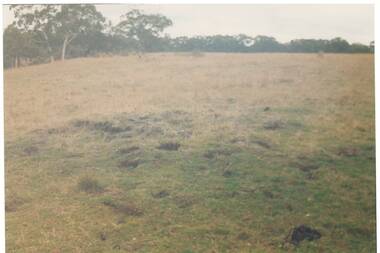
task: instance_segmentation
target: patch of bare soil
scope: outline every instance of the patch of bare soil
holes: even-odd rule
[[[86,128],[93,131],[99,131],[110,134],[116,134],[132,130],[132,127],[130,126],[123,127],[119,126],[115,126],[112,122],[108,121],[96,121],[82,120],[78,120],[73,122],[73,126],[79,128]]]
[[[120,154],[128,154],[133,153],[139,150],[140,150],[140,148],[136,146],[130,146],[132,147],[122,148],[117,151]]]
[[[282,121],[278,120],[273,120],[275,121],[269,121],[264,123],[263,128],[267,130],[275,130],[282,129],[286,126],[285,125]]]
[[[176,205],[180,208],[188,208],[192,206],[195,202],[195,198],[192,196],[184,195],[180,195],[182,196],[178,196],[174,197],[174,201]]]
[[[346,148],[342,148],[338,151],[338,155],[340,156],[351,157],[358,156],[360,153],[359,149],[352,147],[344,147]]]
[[[219,156],[229,156],[233,154],[233,151],[225,149],[214,149],[212,150],[208,150],[204,155],[205,158],[209,159],[213,159]]]
[[[120,203],[112,201],[103,201],[103,204],[112,208],[117,212],[119,212],[119,213],[131,216],[141,216],[144,214],[143,210],[132,203]]]
[[[155,198],[163,198],[169,196],[170,194],[168,191],[164,190],[154,193],[152,193],[152,196]]]
[[[122,161],[119,164],[119,168],[126,169],[134,169],[142,162],[138,159],[126,159]]]
[[[321,234],[320,232],[315,229],[309,227],[304,225],[300,225],[300,226],[293,228],[291,235],[290,242],[295,245],[300,245],[298,244],[304,240],[306,240],[311,241],[320,239],[322,235]]]
[[[32,156],[38,154],[39,150],[38,147],[34,146],[27,146],[29,147],[25,147],[23,150],[24,154],[28,156]]]
[[[256,140],[252,142],[255,144],[256,144],[261,147],[267,149],[271,149],[272,145],[268,142],[263,140]]]

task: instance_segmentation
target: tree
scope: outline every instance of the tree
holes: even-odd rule
[[[160,41],[161,36],[164,29],[172,25],[172,21],[168,18],[162,15],[158,14],[145,14],[138,10],[134,9],[135,10],[130,11],[121,17],[122,21],[115,27],[115,32],[123,36],[137,40],[138,44],[138,50],[147,51],[153,51],[157,45]]]
[[[254,43],[252,47],[253,50],[257,52],[257,51],[262,52],[276,52],[281,51],[282,45],[273,37],[259,35],[254,38]]]
[[[54,31],[53,23],[55,15],[58,10],[58,5],[48,5],[12,5],[8,8],[14,11],[14,16],[16,20],[12,23],[17,27],[22,29],[26,32],[35,32],[41,35],[41,40],[36,43],[46,44],[45,45],[49,53],[51,63],[54,59],[53,52],[52,50],[51,41]]]
[[[41,46],[35,43],[36,34],[32,32],[25,32],[19,29],[15,26],[11,24],[4,31],[3,37],[4,39],[4,67],[8,68],[13,67],[17,68],[18,67],[27,61],[29,62],[33,59],[37,60],[42,53],[43,55]]]
[[[67,5],[62,5],[60,11],[56,13],[54,21],[54,25],[57,35],[61,38],[62,42],[61,59],[64,60],[65,58],[67,46],[80,34],[92,34],[98,32],[102,30],[104,26],[105,19],[101,13],[97,11],[95,6],[90,4],[69,4]]]
[[[54,61],[53,42],[57,42],[61,52],[61,59],[64,60],[65,58],[67,46],[81,33],[87,33],[91,31],[100,31],[103,27],[103,23],[105,20],[101,13],[97,11],[94,5],[88,4],[81,4],[53,5],[14,5],[9,8],[13,9],[16,20],[15,24],[26,31],[33,31],[39,33],[41,36],[42,42],[45,44],[50,56],[51,61]]]

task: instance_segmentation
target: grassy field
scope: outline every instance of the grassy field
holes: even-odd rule
[[[312,54],[208,54],[197,57],[185,54],[152,54],[143,56],[77,59],[5,71],[6,246],[9,252],[228,252],[376,252],[375,224],[375,173],[374,64],[373,55],[326,55],[322,57]],[[295,246],[290,239],[293,229],[302,224],[319,231],[321,238],[312,241],[304,240]]]

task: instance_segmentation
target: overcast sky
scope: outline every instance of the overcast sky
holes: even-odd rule
[[[147,13],[160,13],[172,19],[174,25],[165,31],[172,36],[181,36],[225,34],[234,35],[242,33],[252,36],[261,35],[272,36],[283,43],[296,38],[315,38],[330,39],[336,37],[346,38],[350,42],[358,42],[367,44],[374,39],[374,10],[373,5],[306,5],[281,5],[277,4],[267,5],[252,4],[248,5],[157,5],[106,4],[108,5],[96,5],[99,11],[114,24],[118,23],[121,15],[134,8],[142,9]],[[13,14],[4,5],[4,24],[8,26],[13,20]]]

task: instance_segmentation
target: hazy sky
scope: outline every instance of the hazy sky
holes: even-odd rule
[[[174,25],[166,30],[171,36],[227,34],[234,35],[242,33],[252,36],[261,35],[267,35],[272,36],[282,42],[297,38],[315,38],[330,39],[336,37],[346,38],[350,42],[359,42],[367,44],[374,39],[374,10],[373,5],[355,5],[351,4],[339,5],[281,5],[277,4],[267,5],[250,4],[242,5],[157,5],[106,4],[108,5],[96,5],[99,11],[114,24],[118,23],[120,16],[133,8],[141,9],[148,13],[160,13],[172,19]],[[8,7],[4,7],[4,24],[8,25],[13,19]]]

